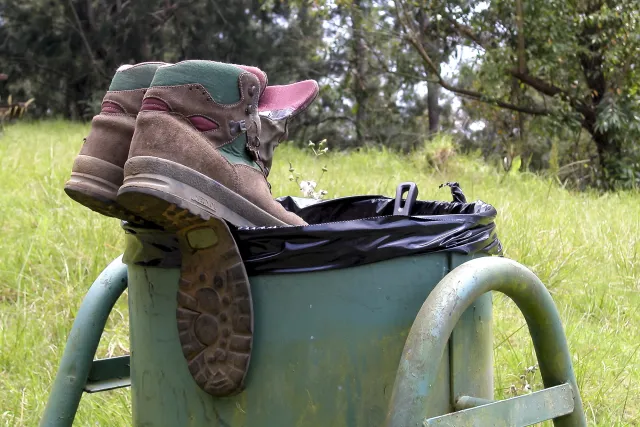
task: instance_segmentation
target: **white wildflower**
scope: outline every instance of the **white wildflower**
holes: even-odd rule
[[[299,185],[304,197],[313,198],[315,192],[315,188],[317,184],[315,181],[301,181]]]

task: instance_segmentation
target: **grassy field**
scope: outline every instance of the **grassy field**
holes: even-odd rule
[[[272,177],[274,195],[298,194],[295,184],[289,181],[288,160],[307,179],[315,179],[325,163],[330,167],[318,186],[334,197],[356,194],[393,194],[396,184],[409,180],[418,182],[421,199],[451,200],[448,191],[437,186],[447,180],[458,180],[469,200],[481,199],[494,205],[498,211],[497,227],[507,255],[532,269],[550,289],[559,309],[566,331],[589,425],[605,426],[640,425],[640,193],[575,194],[527,173],[506,177],[475,160],[464,158],[454,160],[444,173],[432,171],[421,151],[405,157],[388,152],[333,154],[320,158],[284,145],[278,149]],[[62,122],[11,125],[0,138],[0,255],[0,424],[6,426],[37,426],[74,317],[88,286],[104,267],[123,251],[123,234],[116,219],[108,219],[74,204],[61,190],[88,127]],[[495,298],[495,348],[496,398],[524,392],[522,374],[534,390],[541,388],[540,372],[524,373],[536,361],[524,320],[510,301],[498,294]],[[74,425],[127,426],[131,415],[129,389],[84,396]],[[123,297],[112,314],[97,356],[126,354],[128,347],[127,307]]]

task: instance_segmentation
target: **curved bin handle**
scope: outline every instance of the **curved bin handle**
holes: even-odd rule
[[[496,257],[483,257],[466,262],[446,275],[431,293],[421,308],[408,335],[398,368],[386,421],[386,427],[409,427],[430,425],[428,419],[443,414],[425,414],[429,400],[440,391],[433,389],[439,364],[453,329],[463,313],[475,300],[486,292],[497,291],[504,293],[514,301],[525,317],[533,342],[542,378],[546,389],[567,384],[571,387],[573,396],[573,412],[554,418],[554,426],[559,427],[586,426],[586,421],[566,339],[557,309],[546,287],[529,269],[512,260]]]
[[[93,283],[80,306],[67,341],[57,374],[53,384],[49,399],[40,423],[40,427],[66,427],[72,425],[93,363],[93,358],[95,354],[108,317],[114,305],[127,287],[127,268],[120,256],[110,263]]]

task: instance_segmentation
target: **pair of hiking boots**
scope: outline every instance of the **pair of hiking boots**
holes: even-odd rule
[[[70,197],[93,210],[134,223],[151,223],[167,229],[183,228],[192,214],[206,220],[213,216],[224,219],[237,226],[305,225],[304,221],[285,210],[272,199],[267,179],[275,148],[286,135],[289,120],[307,108],[318,94],[318,84],[310,80],[282,86],[267,86],[267,75],[258,68],[210,61],[192,60],[175,64],[149,63],[121,67],[116,73],[102,104],[102,110],[93,120],[91,130],[73,166],[71,178],[64,187]]]
[[[280,86],[268,86],[266,73],[254,67],[191,59],[175,64],[143,63],[118,69],[103,100],[101,112],[93,118],[91,130],[73,165],[71,177],[64,187],[70,198],[95,211],[138,225],[160,228],[177,236],[182,254],[181,273],[178,296],[177,323],[181,346],[192,376],[200,387],[213,396],[229,396],[242,390],[250,359],[253,336],[253,311],[249,281],[239,252],[227,223],[237,226],[265,226],[306,225],[302,219],[286,210],[272,198],[268,178],[275,148],[286,136],[289,121],[308,107],[318,94],[318,84],[311,80]]]

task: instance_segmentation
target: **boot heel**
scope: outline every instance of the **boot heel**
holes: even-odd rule
[[[70,179],[65,183],[64,191],[71,199],[92,210],[105,216],[117,218],[130,223],[153,228],[158,228],[155,224],[146,221],[125,208],[117,202],[117,193],[122,183],[123,169],[106,161],[91,156],[79,155],[75,159]]]
[[[92,210],[108,217],[114,217],[131,222],[139,222],[142,220],[136,217],[116,203],[116,197],[123,178],[123,169],[115,165],[94,157],[82,155],[78,155],[74,162],[70,179],[65,183],[64,191],[71,199]]]

